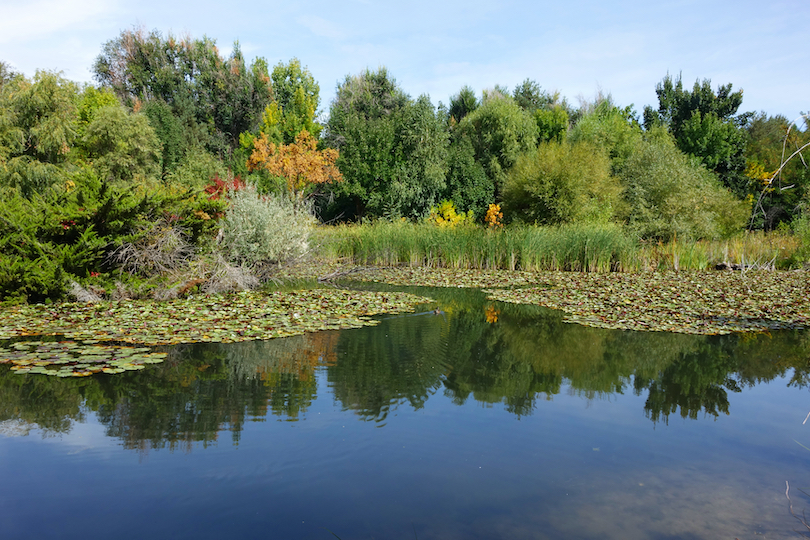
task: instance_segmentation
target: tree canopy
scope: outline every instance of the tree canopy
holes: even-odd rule
[[[718,174],[724,184],[742,198],[748,193],[748,181],[743,173],[745,168],[745,138],[741,128],[750,117],[750,113],[736,115],[742,103],[743,90],[733,91],[731,83],[718,87],[716,92],[712,89],[710,80],[696,81],[691,91],[684,89],[681,77],[674,79],[668,74],[656,88],[659,104],[657,111],[648,105],[644,111],[644,125],[648,130],[657,125],[666,126],[675,139],[677,146],[682,152],[699,158],[708,169]]]
[[[347,77],[337,90],[337,94],[330,108],[329,120],[326,127],[325,143],[341,151],[337,163],[345,179],[336,192],[339,198],[334,209],[347,217],[378,216],[400,216],[417,217],[426,214],[445,186],[446,156],[448,137],[441,115],[425,95],[414,101],[402,91],[384,67],[376,71],[366,71],[359,75]]]
[[[260,57],[247,66],[237,41],[230,56],[226,60],[221,56],[214,41],[207,37],[200,39],[164,37],[157,30],[147,34],[143,29],[123,30],[120,36],[106,43],[94,66],[95,78],[105,87],[112,89],[125,105],[138,109],[145,104],[155,102],[165,103],[174,116],[182,122],[199,126],[197,142],[209,150],[226,158],[239,144],[239,134],[258,128],[263,112],[273,97],[272,84],[266,61]]]

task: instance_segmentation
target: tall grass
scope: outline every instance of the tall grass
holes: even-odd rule
[[[685,270],[695,270],[711,268],[720,263],[736,264],[746,267],[786,269],[802,266],[806,259],[803,255],[805,242],[798,236],[782,232],[771,232],[756,231],[740,233],[728,239],[722,240],[683,241],[675,240],[667,244],[642,244],[642,256],[650,269]]]
[[[617,226],[607,225],[572,225],[560,227],[509,227],[499,230],[486,229],[472,226],[440,227],[430,224],[416,224],[408,222],[379,222],[374,224],[348,225],[321,228],[316,236],[321,243],[321,255],[329,259],[347,259],[356,264],[426,266],[451,268],[597,271],[626,270],[625,266],[637,258],[638,245]]]
[[[390,266],[397,265],[474,269],[498,269],[540,271],[583,271],[588,272],[674,270],[705,270],[721,262],[750,265],[771,265],[781,269],[800,265],[802,243],[798,237],[784,233],[743,233],[728,240],[700,241],[674,241],[666,244],[640,242],[628,234],[621,226],[612,224],[575,224],[553,227],[513,226],[495,230],[472,226],[440,227],[429,223],[393,222],[380,221],[372,224],[327,226],[319,228],[314,238],[320,246],[320,256],[330,260],[345,260],[353,264]]]

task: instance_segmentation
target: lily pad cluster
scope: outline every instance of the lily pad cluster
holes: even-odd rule
[[[18,374],[41,374],[62,377],[82,377],[100,373],[112,374],[144,369],[147,365],[161,363],[168,354],[164,352],[154,352],[148,347],[135,347],[80,343],[69,340],[57,342],[27,341],[16,342],[7,347],[0,347],[0,364],[12,364],[11,370]]]
[[[725,334],[735,332],[764,331],[783,329],[801,329],[810,327],[810,275],[805,271],[684,272],[607,273],[490,271],[482,270],[397,267],[393,268],[374,268],[352,275],[352,279],[408,286],[459,287],[483,288],[491,300],[525,304],[533,304],[564,311],[567,321],[602,328],[699,334]]]
[[[34,335],[58,335],[75,340],[91,340],[155,345],[200,342],[232,342],[290,336],[319,330],[352,328],[378,324],[371,316],[384,313],[399,313],[412,311],[414,305],[431,300],[406,293],[390,292],[382,293],[328,289],[315,289],[286,292],[245,292],[222,296],[206,296],[164,302],[132,301],[114,303],[106,302],[91,304],[71,303],[13,307],[0,314],[0,339]]]
[[[673,272],[626,274],[546,273],[538,275],[542,286],[508,290],[492,289],[485,291],[490,299],[513,303],[534,304],[561,310],[567,314],[566,321],[596,327],[619,329],[674,332],[696,334],[726,334],[734,332],[763,331],[783,329],[800,329],[810,327],[810,283],[807,272],[779,272],[761,271],[742,274],[730,272],[709,272],[679,273]]]

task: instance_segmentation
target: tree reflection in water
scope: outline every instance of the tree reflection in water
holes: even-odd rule
[[[330,331],[289,338],[231,344],[196,344],[170,348],[167,362],[140,372],[66,380],[40,376],[20,376],[0,367],[0,422],[18,421],[24,425],[37,425],[44,436],[67,432],[90,412],[95,413],[109,436],[122,440],[124,447],[144,452],[158,448],[189,451],[198,443],[204,447],[217,441],[221,432],[229,431],[233,445],[238,443],[245,423],[274,417],[288,422],[303,419],[317,395],[319,378],[324,378],[335,398],[346,410],[354,411],[360,419],[383,424],[390,412],[398,407],[421,408],[434,392],[442,392],[458,405],[472,399],[483,404],[502,404],[505,410],[519,417],[528,415],[565,389],[593,400],[620,393],[648,394],[643,413],[654,422],[667,422],[671,414],[693,419],[729,413],[728,394],[790,374],[789,385],[805,387],[810,380],[810,336],[801,332],[715,336],[701,336],[602,330],[564,323],[559,313],[537,307],[489,302],[478,290],[418,289],[418,293],[437,299],[439,315],[428,305],[421,314],[390,317],[376,327],[344,331]]]

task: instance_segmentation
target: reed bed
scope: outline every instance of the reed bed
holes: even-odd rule
[[[381,221],[370,224],[327,226],[317,229],[315,239],[320,248],[319,255],[326,260],[342,260],[359,265],[395,266],[400,265],[473,269],[500,269],[538,271],[631,272],[657,270],[704,270],[720,263],[762,268],[788,268],[802,266],[802,241],[789,233],[743,233],[728,240],[696,241],[675,240],[668,243],[644,242],[635,238],[617,224],[575,224],[553,227],[511,226],[498,229],[489,229],[473,226],[443,227],[428,223],[394,222]]]
[[[806,260],[802,253],[807,251],[800,238],[786,232],[772,232],[755,231],[741,233],[731,238],[723,240],[680,241],[675,240],[666,244],[642,244],[641,249],[643,253],[642,258],[651,262],[650,266],[657,269],[676,270],[697,270],[710,268],[722,263],[739,266],[743,268],[778,269],[786,269],[802,267]]]

